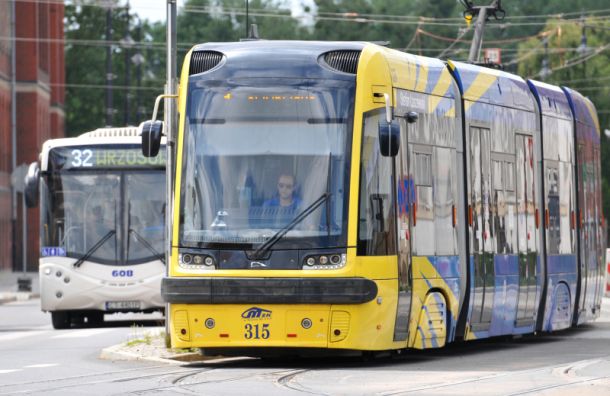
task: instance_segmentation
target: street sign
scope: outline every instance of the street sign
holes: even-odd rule
[[[501,62],[501,49],[499,48],[488,48],[484,49],[484,58],[486,62],[488,62],[496,64],[500,64]]]

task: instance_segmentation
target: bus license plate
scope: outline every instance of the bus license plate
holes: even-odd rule
[[[140,309],[140,302],[138,301],[113,301],[109,302],[106,302],[106,309],[109,310],[136,309]]]

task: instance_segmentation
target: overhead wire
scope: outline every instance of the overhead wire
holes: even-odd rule
[[[435,26],[463,26],[463,18],[445,18],[410,16],[399,16],[395,15],[345,12],[341,13],[319,12],[314,15],[314,20],[319,21],[349,22],[356,23],[377,23],[411,25],[425,24]],[[246,15],[246,9],[238,7],[225,7],[185,5],[179,9],[185,13],[202,13],[214,15]],[[574,15],[587,15],[592,18],[607,19],[610,15],[594,16],[598,13],[610,13],[610,9],[588,11],[584,13],[580,12],[544,14],[519,17],[506,17],[505,20],[543,18],[557,17],[561,18]],[[308,16],[293,16],[289,9],[279,9],[273,10],[265,8],[254,9],[250,8],[249,15],[256,17],[268,17],[298,19],[309,18]],[[66,3],[76,6],[108,8],[106,0],[77,1],[73,0]],[[506,28],[510,26],[542,26],[546,24],[546,20],[539,22],[506,22],[488,27]],[[37,2],[53,4],[65,4],[60,0],[39,0]],[[118,4],[112,8],[124,8],[127,6]],[[33,0],[14,0],[18,2],[30,2]],[[151,9],[158,7],[147,7]],[[1,1],[12,1],[10,0],[0,0]]]
[[[580,57],[573,58],[569,60],[562,65],[552,68],[550,68],[550,72],[554,72],[575,66],[581,64],[598,55],[606,50],[610,49],[610,43],[605,45],[597,48],[590,53]],[[542,74],[539,72],[528,78],[538,77]]]
[[[439,54],[436,57],[441,58],[453,48],[457,43],[461,42],[462,38],[471,30],[471,26],[470,25],[465,29],[464,29],[460,32],[459,33],[456,39],[446,48]]]

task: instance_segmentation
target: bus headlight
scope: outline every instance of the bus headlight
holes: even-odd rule
[[[346,264],[346,253],[331,253],[329,254],[319,254],[309,255],[304,258],[303,264],[303,269],[308,270],[334,270],[343,268]]]

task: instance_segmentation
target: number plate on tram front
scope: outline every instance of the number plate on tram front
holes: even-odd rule
[[[109,310],[114,310],[135,309],[140,309],[140,302],[138,301],[112,301],[110,302],[106,302],[106,309]]]

